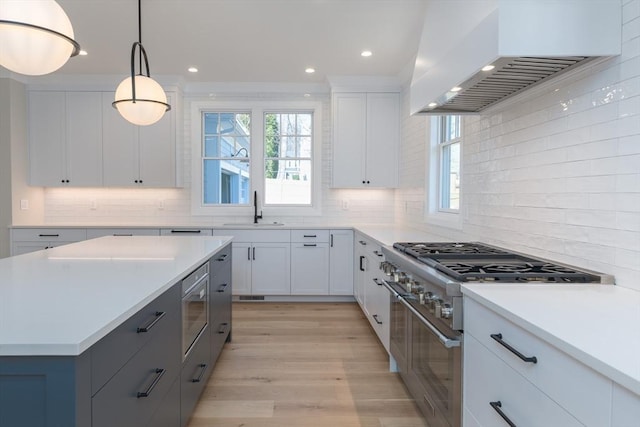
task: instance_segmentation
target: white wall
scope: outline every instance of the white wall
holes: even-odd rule
[[[640,0],[623,0],[623,40],[622,55],[530,94],[526,99],[480,116],[469,116],[464,119],[463,172],[462,230],[456,230],[430,225],[424,219],[424,191],[426,171],[428,120],[425,116],[406,117],[403,124],[401,187],[396,193],[396,221],[454,239],[475,239],[615,275],[617,284],[640,290]],[[405,95],[404,110],[408,113],[408,102]]]
[[[238,222],[236,217],[192,216],[190,195],[191,171],[191,139],[198,136],[191,135],[191,125],[190,120],[191,102],[204,100],[193,95],[185,97],[184,104],[183,189],[111,189],[97,188],[81,189],[53,188],[45,189],[45,213],[44,222],[50,224],[120,224],[124,225],[149,224],[187,225],[192,224],[221,224],[227,222]],[[361,190],[331,189],[332,156],[330,94],[313,94],[311,99],[320,101],[323,107],[322,142],[322,217],[265,217],[263,221],[281,221],[289,224],[304,223],[333,224],[372,223],[379,224],[392,223],[394,218],[394,190]],[[299,100],[301,95],[281,94],[244,94],[216,96],[219,101],[247,100]],[[347,209],[343,208],[345,201]],[[248,215],[247,220],[253,219]]]

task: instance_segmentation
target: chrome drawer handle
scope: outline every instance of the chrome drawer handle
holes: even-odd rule
[[[513,347],[504,341],[501,333],[497,334],[491,334],[490,337],[496,341],[515,355],[523,361],[528,363],[532,363],[536,364],[538,359],[534,356],[530,357],[525,356]]]
[[[201,382],[203,376],[207,369],[208,365],[206,364],[199,364],[198,367],[201,368],[201,371],[199,375],[195,378],[191,379],[191,381],[192,383],[196,383]]]
[[[139,333],[145,333],[152,329],[165,315],[167,313],[158,311],[156,312],[155,313],[155,317],[147,326],[139,327],[138,327],[136,332]]]
[[[155,372],[156,376],[153,381],[147,389],[143,392],[138,392],[137,394],[137,398],[144,398],[149,396],[164,374],[165,374],[166,370],[165,369],[157,368],[159,369],[155,369]]]
[[[500,401],[497,401],[493,402],[489,402],[490,406],[499,414],[510,427],[516,427],[516,426],[501,409],[502,405]]]

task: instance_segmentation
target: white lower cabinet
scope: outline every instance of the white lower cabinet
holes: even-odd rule
[[[597,427],[611,426],[612,402],[612,381],[533,334],[470,298],[465,296],[464,305],[465,331],[464,338],[464,401],[465,426],[501,426],[500,410],[516,425],[547,426],[562,426],[581,425]],[[502,406],[498,407],[489,403],[500,401]]]
[[[613,384],[612,412],[611,427],[632,427],[637,426],[640,422],[640,396],[617,384]]]
[[[155,228],[88,228],[87,231],[87,239],[91,239],[106,236],[128,237],[131,236],[159,236],[159,229]]]
[[[86,240],[86,229],[81,229],[63,228],[59,229],[51,228],[38,228],[34,229],[11,229],[11,255],[14,256],[36,251],[55,247],[84,240]]]
[[[215,236],[233,236],[232,249],[232,273],[233,295],[254,295],[258,296],[271,295],[291,295],[291,276],[290,272],[291,254],[291,235],[290,230],[252,230],[230,229],[216,229],[211,232]]]
[[[329,269],[330,265],[329,260],[329,230],[308,229],[306,230],[292,230],[291,235],[292,240],[291,249],[291,295],[329,295]]]
[[[330,230],[329,255],[329,295],[354,295],[354,265],[353,261],[354,251],[354,234],[352,230]]]

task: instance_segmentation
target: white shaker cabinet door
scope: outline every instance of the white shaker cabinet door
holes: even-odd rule
[[[354,257],[354,235],[352,230],[331,230],[330,238],[329,283],[329,295],[354,295]]]
[[[612,410],[611,427],[628,427],[637,426],[640,422],[640,395],[636,394],[629,390],[619,385],[614,383],[613,387]]]
[[[255,295],[290,295],[291,291],[290,280],[290,243],[254,243],[252,249],[251,257],[252,267],[252,293]]]
[[[163,117],[157,122],[152,125],[139,127],[139,178],[143,187],[176,187],[175,135],[174,120],[175,108],[165,113]],[[168,95],[168,103],[172,104],[172,97]]]
[[[103,182],[102,165],[102,92],[67,92],[66,97],[66,151],[65,156],[68,182],[68,186],[85,186],[94,187],[101,186]]]
[[[333,186],[338,188],[345,187],[365,187],[366,171],[366,160],[365,156],[366,148],[366,93],[340,93],[334,95],[333,104]]]
[[[124,119],[116,109],[110,106],[114,99],[114,93],[103,93],[103,150],[104,172],[104,186],[134,186],[139,177],[138,140],[138,134],[137,127]]]
[[[56,186],[65,185],[63,181],[67,179],[65,161],[65,141],[66,105],[64,92],[30,92],[28,97],[29,119],[29,150],[30,172],[30,184],[34,186]]]
[[[252,291],[252,274],[251,251],[252,247],[250,243],[232,242],[232,291],[233,295],[251,295]]]
[[[291,295],[329,295],[329,245],[326,243],[292,243],[291,254]]]
[[[399,108],[399,95],[395,93],[368,93],[367,98],[367,145],[366,154],[367,176],[367,184],[372,187],[397,187],[397,155],[400,132],[399,121],[400,117]]]

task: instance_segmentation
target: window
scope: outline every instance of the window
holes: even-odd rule
[[[313,115],[309,113],[265,113],[264,145],[265,159],[265,205],[311,205],[312,151],[312,125]]]
[[[452,115],[440,117],[438,145],[439,159],[439,209],[447,211],[451,210],[458,211],[460,206],[460,164],[461,132],[461,116],[455,116]]]
[[[461,165],[462,143],[462,117],[454,115],[446,116],[431,116],[430,121],[431,128],[427,163],[428,167],[427,182],[426,188],[428,193],[425,199],[425,221],[437,225],[459,229],[462,227],[461,215],[459,215],[461,204]]]
[[[268,219],[270,215],[320,215],[321,184],[321,147],[320,132],[322,104],[315,101],[258,100],[254,101],[203,101],[191,101],[192,181],[192,211],[193,215],[234,216],[253,215],[253,192],[257,192],[258,207]]]
[[[202,199],[204,205],[237,204],[249,204],[250,172],[250,113],[216,112],[203,112],[202,117],[203,130],[202,147],[202,172],[203,190]]]

